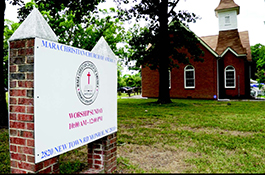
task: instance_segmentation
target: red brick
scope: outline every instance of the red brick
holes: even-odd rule
[[[89,165],[92,165],[93,163],[93,159],[88,158],[88,160],[87,160]]]
[[[21,113],[25,113],[26,109],[26,107],[24,106],[10,106],[10,112],[16,112]]]
[[[56,173],[59,174],[59,163],[55,164],[52,166],[52,172],[56,174]]]
[[[42,169],[43,169],[44,165],[43,166],[43,162],[42,162],[35,164],[35,168],[37,172],[38,171]]]
[[[21,131],[22,135],[22,137],[30,138],[34,138],[34,132],[32,131],[33,132],[29,131]]]
[[[24,48],[20,49],[19,47],[18,52],[18,56],[25,56],[26,52],[26,49],[22,49]]]
[[[11,173],[14,174],[26,174],[27,172],[27,171],[19,169],[16,169],[11,167]]]
[[[27,141],[27,146],[35,147],[34,146],[34,140],[28,139],[27,139],[26,143]]]
[[[11,160],[12,159],[22,161],[26,161],[26,156],[24,154],[14,153],[10,153]]]
[[[19,90],[15,89],[17,90],[10,90],[10,96],[26,96],[26,90]]]
[[[25,156],[27,157],[27,162],[34,163],[35,163],[35,157],[30,155]]]
[[[35,165],[31,163],[23,162],[18,162],[18,166],[19,168],[31,171],[35,172]]]
[[[25,123],[21,122],[16,122],[10,121],[10,128],[23,129],[25,129]]]
[[[43,174],[47,174],[52,172],[51,167],[49,167],[47,168],[42,170],[37,173]]]
[[[27,40],[26,45],[26,47],[34,47],[35,40],[33,39],[29,39],[31,40]]]
[[[55,156],[57,157],[54,157],[50,159],[49,158],[50,164],[53,164],[58,163],[59,159],[59,156]]]
[[[17,40],[19,41],[14,41],[10,42],[10,48],[21,48],[25,47],[26,43],[26,40]]]
[[[26,113],[30,114],[34,114],[34,107],[30,106],[26,106]]]
[[[26,129],[29,130],[34,130],[34,123],[26,123]]]
[[[103,165],[103,161],[99,160],[94,160],[94,163],[99,165]]]
[[[93,155],[88,153],[87,156],[87,157],[92,159]]]
[[[10,113],[10,120],[17,120],[17,114],[15,113]]]
[[[18,100],[18,104],[29,105],[33,105],[34,103],[34,102],[33,98],[19,98]]]
[[[9,68],[10,72],[16,72],[17,70],[17,65],[10,65],[10,70]]]
[[[94,153],[97,154],[103,154],[103,151],[96,151],[95,149]]]
[[[34,55],[34,49],[32,48],[27,48],[26,51],[26,55]]]
[[[32,81],[18,81],[18,87],[31,88],[35,87],[34,86],[34,82]]]
[[[21,153],[25,154],[29,154],[33,155],[34,153],[34,148],[25,147],[21,146],[18,146],[18,152]]]
[[[18,118],[17,116],[18,119],[16,120],[21,121],[34,121],[34,115],[28,114],[29,115],[25,114],[18,114]]]
[[[101,156],[99,155],[93,155],[93,159],[101,159]]]
[[[101,169],[102,167],[102,165],[94,165],[94,168],[97,169]]]
[[[10,88],[13,88],[17,87],[17,81],[10,81]]]
[[[113,138],[112,141],[111,139],[109,144],[112,144],[116,142],[117,140],[117,138]]]
[[[26,79],[29,80],[34,80],[34,73],[26,73]]]
[[[111,153],[116,152],[117,148],[118,147],[113,147],[115,148],[111,149]]]
[[[94,144],[93,147],[93,149],[101,149],[101,145],[97,144]]]
[[[18,99],[14,98],[11,97],[9,101],[10,104],[17,104],[17,100]]]
[[[10,149],[9,147],[10,151],[11,152],[17,152],[17,146],[15,145],[10,145]]]
[[[10,166],[16,168],[18,167],[18,162],[14,160],[11,160],[10,162]]]
[[[109,170],[109,174],[110,173],[114,172],[117,168],[117,166],[115,166]]]

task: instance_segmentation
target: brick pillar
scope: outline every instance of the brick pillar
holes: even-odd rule
[[[9,79],[9,129],[10,155],[11,173],[59,173],[59,156],[55,157],[39,163],[35,165],[35,157],[34,153],[35,149],[34,142],[34,77],[34,39],[25,39],[21,40],[15,40],[10,42]]]
[[[111,173],[116,170],[117,166],[117,147],[116,143],[117,139],[117,133],[113,133],[96,141],[89,144],[88,145],[88,161],[89,169],[83,173],[85,173]]]

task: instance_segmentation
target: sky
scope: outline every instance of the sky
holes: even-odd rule
[[[234,0],[240,7],[240,13],[238,16],[238,28],[239,32],[244,31],[249,31],[250,45],[252,46],[259,43],[265,45],[265,4],[264,0]],[[176,10],[186,10],[192,12],[202,18],[195,23],[188,24],[190,28],[197,36],[201,37],[202,36],[217,35],[219,31],[218,19],[215,15],[214,9],[219,5],[220,0],[180,0],[179,4],[177,5]],[[17,7],[7,4],[5,15],[5,18],[13,21],[18,22],[17,15]],[[113,4],[112,0],[105,0],[108,1],[99,7],[105,8],[110,8]],[[24,0],[24,2],[28,2],[31,0]]]

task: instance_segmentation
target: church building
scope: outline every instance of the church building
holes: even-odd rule
[[[169,72],[170,76],[169,80],[170,96],[172,98],[183,98],[206,99],[235,99],[250,98],[250,79],[251,69],[250,69],[252,60],[249,39],[248,31],[238,32],[237,23],[237,16],[240,12],[240,7],[232,0],[220,0],[219,6],[215,10],[216,16],[219,20],[219,35],[201,37],[197,37],[200,41],[199,47],[204,51],[204,57],[203,55],[204,62],[197,62],[190,60],[190,65],[178,64],[180,68],[174,68]],[[142,96],[145,97],[154,98],[158,97],[159,91],[159,75],[158,71],[151,70],[148,66],[147,67],[142,68]]]

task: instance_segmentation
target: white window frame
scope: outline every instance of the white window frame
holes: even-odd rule
[[[185,89],[194,89],[195,87],[195,69],[192,65],[187,65],[184,69],[184,85]],[[187,86],[186,83],[187,78],[186,77],[186,72],[188,72],[188,71],[192,71],[193,72],[193,76],[194,86]],[[192,69],[188,69],[188,70],[186,69],[190,66],[192,67]]]
[[[236,71],[234,67],[230,65],[226,67],[224,72],[225,82],[225,88],[236,88]],[[226,79],[227,81],[226,72],[234,72],[234,79],[233,77],[234,81],[234,86],[227,86],[227,82]],[[233,68],[233,70],[226,70],[229,68]],[[229,78],[230,80],[232,79],[230,78]]]

